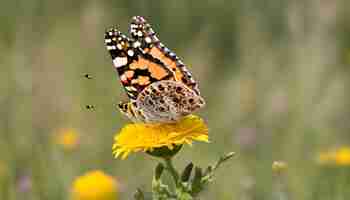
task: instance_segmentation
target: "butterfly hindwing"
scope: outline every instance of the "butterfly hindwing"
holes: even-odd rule
[[[136,99],[139,93],[146,87],[151,83],[163,80],[167,80],[172,79],[173,73],[167,68],[158,60],[148,55],[143,53],[139,48],[136,48],[132,45],[136,42],[127,37],[116,29],[109,29],[105,34],[105,41],[106,47],[110,54],[112,58],[114,67],[117,71],[121,81],[130,99]]]
[[[160,61],[165,66],[172,71],[175,81],[179,81],[182,82],[190,88],[194,90],[198,95],[199,93],[198,84],[193,78],[191,73],[175,53],[163,45],[158,38],[155,33],[151,26],[142,16],[136,16],[132,18],[129,29],[130,34],[133,40],[135,40],[134,47],[138,48],[145,54],[151,55],[154,58]]]
[[[152,84],[143,91],[141,92],[139,96],[135,102],[137,108],[142,109],[144,118],[149,122],[173,122],[178,120],[182,117],[194,112],[205,105],[204,99],[199,95],[195,94],[193,90],[189,88],[181,82],[174,81],[170,80],[164,80]]]

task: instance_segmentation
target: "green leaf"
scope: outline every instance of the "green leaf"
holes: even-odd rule
[[[212,173],[213,169],[212,170],[212,166],[208,166],[205,171],[204,174],[204,176],[208,175],[208,174]]]
[[[134,199],[137,200],[145,200],[145,197],[141,189],[138,188],[135,193],[134,195]]]
[[[214,176],[214,171],[218,169],[222,164],[237,154],[235,152],[231,152],[226,154],[225,155],[220,157],[219,159],[214,165],[210,166],[206,169],[202,179],[202,183],[203,185],[208,183],[208,182],[212,181],[212,177]]]
[[[203,175],[202,170],[200,167],[195,167],[195,172],[194,177],[192,183],[192,189],[191,193],[194,195],[199,193],[202,189],[202,179]]]
[[[193,198],[191,194],[184,192],[182,192],[178,197],[177,199],[182,200],[193,200]]]
[[[155,169],[155,180],[159,180],[164,170],[164,165],[162,163],[158,163],[158,164]]]
[[[213,171],[217,169],[222,164],[226,161],[231,158],[235,155],[237,154],[234,152],[230,152],[221,157],[219,159],[214,165],[213,167]]]
[[[187,182],[189,179],[190,178],[193,167],[194,166],[192,162],[188,164],[183,171],[181,177],[181,181],[183,182]]]

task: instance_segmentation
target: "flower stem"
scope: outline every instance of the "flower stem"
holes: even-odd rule
[[[174,180],[176,186],[180,185],[179,184],[179,175],[175,168],[174,167],[173,162],[172,164],[172,159],[170,158],[164,158],[166,168],[172,176]]]

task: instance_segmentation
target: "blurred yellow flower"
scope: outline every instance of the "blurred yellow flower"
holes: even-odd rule
[[[120,157],[124,159],[132,152],[137,152],[141,151],[144,152],[148,151],[152,152],[154,149],[166,147],[170,150],[177,146],[184,144],[190,144],[191,146],[193,140],[199,141],[208,142],[208,129],[206,125],[203,120],[199,117],[194,115],[190,115],[185,117],[178,122],[174,123],[161,123],[151,124],[141,123],[129,124],[122,128],[119,134],[115,135],[115,142],[113,146],[113,153],[116,157]]]
[[[7,175],[8,171],[8,167],[6,163],[2,161],[0,161],[0,178],[6,175]]]
[[[319,156],[318,160],[320,164],[327,165],[349,166],[350,166],[350,147],[339,147],[339,148],[326,151],[320,153]]]
[[[272,170],[275,172],[279,173],[287,169],[288,167],[287,163],[283,161],[274,161],[272,164]]]
[[[342,147],[338,149],[337,150],[335,154],[335,157],[334,157],[336,165],[345,166],[350,166],[350,147]]]
[[[75,130],[71,129],[63,129],[57,134],[55,138],[55,142],[60,145],[66,150],[72,150],[76,148],[79,142],[79,136],[77,132]]]
[[[118,186],[116,180],[112,177],[99,170],[94,170],[96,171],[91,171],[82,176],[77,177],[73,183],[72,188],[71,200],[117,200],[118,196]]]
[[[325,165],[334,164],[335,157],[336,153],[334,150],[327,150],[329,151],[324,151],[319,154],[318,159],[319,164]]]

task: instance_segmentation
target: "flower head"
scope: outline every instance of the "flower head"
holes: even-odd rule
[[[6,176],[7,175],[9,171],[7,170],[9,170],[8,166],[5,162],[0,160],[0,179],[4,176]]]
[[[171,150],[183,144],[190,144],[191,146],[193,140],[199,141],[208,142],[208,129],[206,125],[200,117],[194,115],[190,115],[185,117],[178,122],[174,123],[159,123],[153,124],[141,123],[129,124],[122,128],[119,134],[115,135],[115,142],[113,146],[113,153],[116,157],[120,157],[124,159],[132,152],[152,152],[156,149],[163,148],[167,148]]]
[[[334,160],[336,152],[334,151],[336,150],[327,150],[329,151],[324,151],[320,153],[319,152],[318,159],[318,163],[323,165],[327,165],[334,164]]]
[[[339,148],[336,152],[335,157],[334,157],[336,165],[343,166],[350,166],[350,147],[343,147]]]
[[[118,187],[117,183],[114,178],[98,170],[94,170],[96,171],[91,171],[80,177],[76,178],[73,183],[71,200],[117,200],[117,191]]]
[[[60,145],[66,150],[72,150],[77,147],[77,146],[79,142],[79,136],[77,132],[75,130],[71,129],[63,129],[56,135],[55,139],[55,143],[59,144]]]
[[[318,160],[320,164],[327,165],[347,166],[350,166],[350,147],[343,146],[345,147],[341,147],[323,152],[322,151],[319,155],[319,159]]]
[[[274,161],[272,164],[272,170],[277,173],[279,173],[286,170],[288,167],[287,163],[283,161]]]

